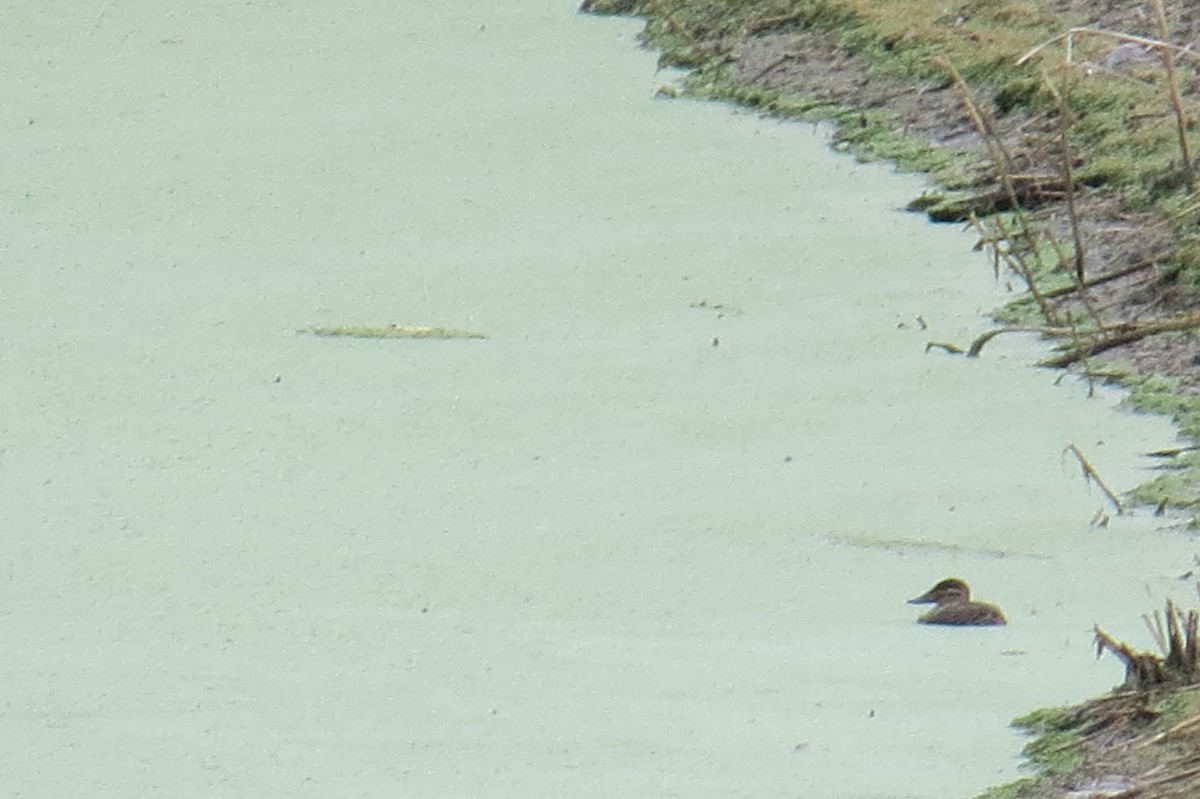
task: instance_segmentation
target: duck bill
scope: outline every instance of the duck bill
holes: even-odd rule
[[[932,596],[932,592],[928,592],[917,597],[908,600],[906,604],[929,604],[936,603],[936,599]]]

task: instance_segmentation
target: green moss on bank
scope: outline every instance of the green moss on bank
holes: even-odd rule
[[[1168,416],[1178,427],[1182,436],[1192,441],[1200,441],[1200,394],[1185,386],[1180,378],[1161,375],[1139,376],[1127,374],[1121,382],[1132,388],[1129,403],[1138,410]],[[1187,446],[1157,454],[1155,467],[1160,473],[1153,479],[1137,487],[1132,493],[1132,499],[1137,502],[1155,506],[1169,506],[1195,509],[1200,503],[1196,495],[1196,475],[1200,474],[1200,451]]]
[[[925,136],[906,136],[906,121],[885,106],[853,107],[861,95],[818,88],[807,94],[782,83],[750,79],[738,69],[739,49],[766,37],[796,43],[802,53],[812,42],[855,60],[855,69],[897,81],[902,94],[949,86],[948,62],[967,83],[978,100],[1002,121],[1013,120],[1035,140],[1034,149],[1060,148],[1058,117],[1067,120],[1066,145],[1074,160],[1073,179],[1093,197],[1108,198],[1123,211],[1148,213],[1177,249],[1157,262],[1159,286],[1183,297],[1200,295],[1200,201],[1189,188],[1189,173],[1181,168],[1179,134],[1161,62],[1135,54],[1131,62],[1109,67],[1108,60],[1123,40],[1110,35],[1079,33],[1072,37],[1069,65],[1064,43],[1050,41],[1074,27],[1096,23],[1091,14],[1111,13],[1112,5],[1072,14],[1070,5],[1038,0],[976,0],[947,4],[939,0],[585,0],[584,11],[645,16],[644,42],[660,51],[662,64],[688,68],[683,90],[694,97],[730,101],[774,117],[833,122],[835,147],[864,160],[885,159],[906,170],[929,173],[947,192],[923,197],[917,205],[934,219],[953,222],[988,210],[975,205],[979,175],[996,169],[978,145],[956,148],[931,145]],[[1028,244],[1010,240],[1042,292],[1060,292],[1073,286],[1072,246],[1061,232],[1057,241],[1037,229]],[[1180,457],[1157,479],[1137,491],[1134,498],[1185,507],[1200,503],[1200,458]],[[1200,436],[1200,403],[1179,384],[1161,390],[1139,385],[1134,402],[1142,410],[1172,415],[1186,437]],[[1047,324],[1038,305],[1024,298],[996,313],[1000,321],[1029,325]],[[1199,153],[1200,106],[1185,90],[1184,103],[1193,154]],[[1196,78],[1200,62],[1190,56],[1176,59],[1184,89]],[[1129,13],[1130,33],[1155,36],[1147,17]],[[1067,310],[1051,324],[1093,324],[1081,310]],[[1054,172],[1062,158],[1056,154],[1040,167]],[[1022,230],[1010,214],[1003,220],[1010,233]]]
[[[733,43],[758,36],[803,32],[823,34],[879,74],[895,77],[915,86],[945,85],[949,79],[940,61],[950,62],[971,87],[992,99],[1001,114],[1054,112],[1060,96],[1072,117],[1072,145],[1088,154],[1079,177],[1090,187],[1105,186],[1128,193],[1131,200],[1153,204],[1186,194],[1186,186],[1169,164],[1178,153],[1178,135],[1173,115],[1164,112],[1167,99],[1161,67],[1151,60],[1120,72],[1110,69],[1061,69],[1063,46],[1051,45],[1021,64],[1022,56],[1089,19],[1061,12],[1044,2],[995,0],[948,4],[935,0],[595,0],[584,7],[595,13],[637,14],[648,19],[643,40],[662,52],[662,64],[694,70],[687,87],[696,96],[732,100],[773,115],[828,119],[838,122],[840,134],[858,154],[896,160],[901,167],[935,173],[947,166],[945,158],[914,142],[898,143],[896,120],[879,111],[860,119],[858,111],[810,97],[800,97],[741,83],[727,56]],[[1078,35],[1072,39],[1073,63],[1101,62],[1121,41],[1108,36]]]
[[[1023,752],[1034,774],[988,790],[977,799],[1060,799],[1064,796],[1135,796],[1153,799],[1198,795],[1200,775],[1194,767],[1193,757],[1200,739],[1200,688],[1185,681],[1145,691],[1119,690],[1076,706],[1041,709],[1015,720],[1012,725],[1034,736]],[[1097,792],[1089,794],[1088,785]]]

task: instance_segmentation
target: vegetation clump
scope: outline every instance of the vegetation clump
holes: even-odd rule
[[[367,325],[351,326],[313,326],[299,331],[319,336],[330,337],[346,337],[368,339],[482,339],[487,338],[484,334],[453,328],[389,324],[371,326]]]

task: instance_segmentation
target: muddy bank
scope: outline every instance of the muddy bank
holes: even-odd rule
[[[923,0],[731,3],[727,0],[699,0],[669,4],[654,0],[586,0],[583,11],[642,15],[648,20],[643,40],[662,52],[661,63],[691,70],[681,90],[693,96],[734,101],[773,116],[831,120],[836,124],[835,145],[864,159],[889,159],[905,169],[928,172],[940,188],[913,203],[936,220],[974,225],[1014,290],[1014,301],[996,314],[1000,325],[1040,328],[1058,348],[1042,365],[1077,369],[1131,386],[1137,407],[1171,415],[1190,439],[1200,434],[1200,346],[1194,333],[1200,322],[1200,202],[1195,191],[1196,120],[1200,113],[1195,56],[1185,47],[1196,40],[1200,12],[1175,3],[1160,21],[1150,5],[1059,2],[965,4],[956,10]],[[1185,448],[1155,455],[1164,475],[1136,492],[1140,502],[1191,509],[1200,497],[1200,456]]]

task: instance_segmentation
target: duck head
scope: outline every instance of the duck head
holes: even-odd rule
[[[907,601],[911,604],[934,604],[941,606],[950,604],[965,603],[970,601],[970,590],[968,586],[963,580],[956,578],[948,578],[938,583],[926,593]]]

